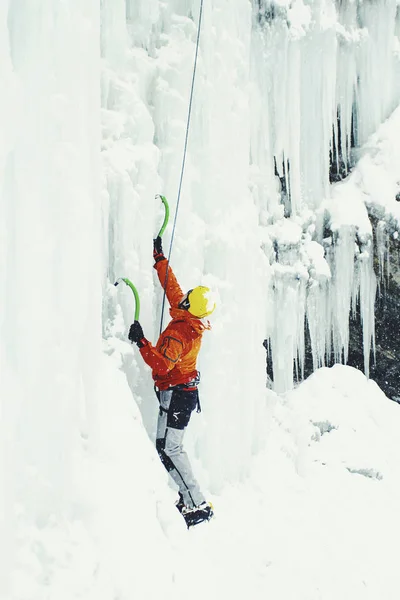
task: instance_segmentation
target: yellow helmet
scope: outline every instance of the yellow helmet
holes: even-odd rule
[[[203,286],[197,286],[197,287],[189,291],[180,304],[181,307],[186,309],[193,315],[199,318],[202,318],[210,315],[215,310],[216,304],[210,298],[210,288]]]

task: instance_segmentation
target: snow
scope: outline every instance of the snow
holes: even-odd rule
[[[160,326],[162,293],[152,266],[152,240],[162,224],[163,210],[157,194],[165,194],[175,213],[200,4],[191,0],[86,0],[27,2],[7,0],[0,5],[0,303],[0,537],[1,543],[0,598],[6,600],[127,600],[131,598],[241,597],[307,600],[397,598],[399,586],[395,542],[398,537],[398,407],[361,373],[340,365],[328,369],[323,365],[347,360],[349,318],[358,308],[362,321],[366,375],[374,341],[374,243],[380,260],[380,277],[386,273],[388,236],[398,236],[399,149],[399,19],[396,0],[371,2],[221,0],[206,2],[185,174],[171,261],[184,292],[200,284],[211,288],[217,303],[200,355],[202,414],[193,416],[185,442],[202,487],[215,506],[216,520],[188,532],[173,504],[176,496],[153,446],[158,408],[150,372],[126,337],[135,306],[130,288],[112,285],[120,277],[129,277],[140,291],[140,321],[147,337],[155,342]],[[305,322],[309,330],[316,373],[293,391],[293,369],[301,377],[305,352]],[[329,185],[329,154],[334,150],[346,173],[356,163],[346,181]],[[274,370],[273,391],[266,388],[264,339],[268,339]],[[367,210],[381,220],[373,242]],[[164,250],[170,249],[171,223],[163,238]],[[356,132],[357,152],[350,148]]]
[[[352,368],[339,366],[321,369],[295,390],[283,398],[271,393],[268,401],[270,414],[267,449],[253,460],[248,478],[242,483],[228,486],[223,495],[215,498],[216,520],[190,533],[183,547],[189,561],[176,561],[182,568],[176,577],[178,597],[184,597],[184,592],[195,579],[194,598],[246,595],[256,598],[294,599],[351,597],[356,598],[396,598],[399,580],[396,558],[398,483],[398,452],[397,435],[399,407],[387,400],[374,383]]]
[[[146,435],[121,373],[117,378],[109,359],[103,358],[103,393],[99,396],[98,423],[95,444],[85,441],[78,488],[89,503],[75,508],[75,519],[62,524],[53,517],[28,528],[24,515],[19,515],[19,522],[25,526],[14,598],[68,598],[151,597],[161,592],[167,598],[185,598],[190,588],[192,598],[218,597],[223,593],[237,598],[246,593],[257,599],[272,595],[276,600],[349,597],[372,599],[383,593],[388,600],[397,598],[399,575],[396,566],[396,541],[400,532],[396,514],[400,498],[398,432],[400,421],[399,406],[386,398],[376,385],[354,369],[340,365],[321,369],[293,391],[282,396],[269,392],[267,407],[268,418],[261,425],[268,441],[264,451],[254,454],[241,481],[226,481],[222,493],[208,495],[215,505],[215,520],[188,531],[173,504],[174,494],[168,487],[156,453]],[[131,463],[134,456],[140,456],[142,461]],[[114,404],[107,400],[114,393]],[[199,469],[202,480],[207,475]]]

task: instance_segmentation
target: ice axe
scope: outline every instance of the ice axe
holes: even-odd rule
[[[167,226],[169,219],[169,214],[170,214],[169,210],[169,206],[165,196],[158,194],[154,197],[156,198],[160,198],[165,208],[165,212],[164,221],[162,226],[158,234],[159,237],[163,237],[162,236]]]
[[[135,321],[139,321],[140,309],[140,301],[138,292],[134,284],[127,278],[119,278],[114,284],[116,287],[122,281],[127,285],[129,286],[133,293],[135,298]]]

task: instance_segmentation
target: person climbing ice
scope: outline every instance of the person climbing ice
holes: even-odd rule
[[[128,336],[131,343],[136,343],[144,360],[151,368],[160,407],[157,426],[156,447],[163,464],[179,488],[179,500],[176,505],[189,526],[210,518],[213,516],[212,504],[206,501],[194,476],[188,457],[182,446],[184,434],[194,408],[200,413],[198,386],[200,379],[196,366],[203,333],[211,328],[209,322],[203,320],[215,310],[215,303],[211,300],[209,288],[202,286],[195,287],[184,294],[163,252],[161,236],[154,240],[154,265],[171,307],[170,312],[172,319],[160,336],[156,345],[152,345],[145,337],[140,323],[136,321],[131,325]]]

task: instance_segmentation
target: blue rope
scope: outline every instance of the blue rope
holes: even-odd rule
[[[180,201],[186,158],[190,125],[192,107],[196,72],[200,37],[203,8],[203,0],[201,0],[198,27],[196,46],[194,65],[192,79],[190,96],[188,113],[186,130],[184,146],[182,166],[179,184],[177,200],[172,231],[168,256],[167,262],[169,267],[177,219]],[[163,287],[163,295],[161,316],[160,325],[160,336],[162,331],[163,325],[164,310],[165,306],[166,290],[168,279],[168,267]]]

